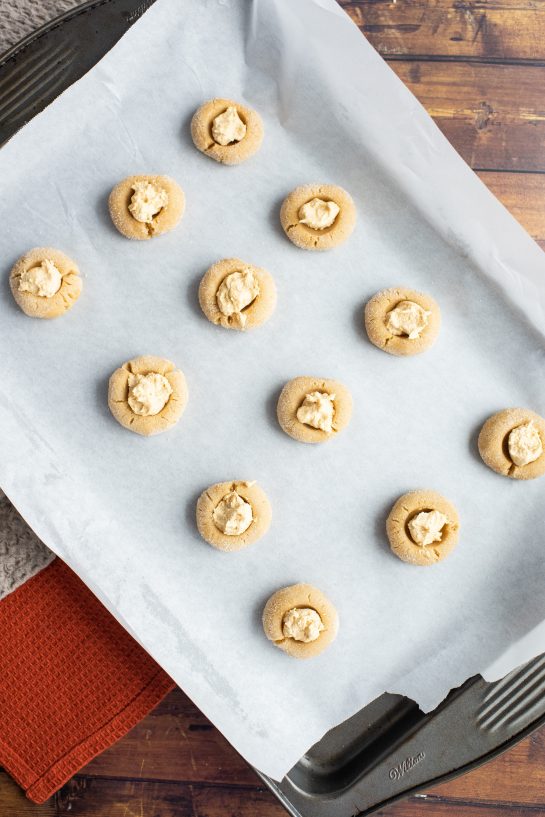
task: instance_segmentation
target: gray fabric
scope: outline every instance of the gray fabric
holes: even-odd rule
[[[19,40],[40,26],[62,13],[80,4],[80,0],[0,0],[0,54],[13,45]]]
[[[27,580],[49,564],[54,559],[54,554],[42,544],[15,509],[4,494],[0,490],[0,600],[21,585]]]
[[[39,540],[0,490],[0,600],[50,563],[55,556]],[[61,13],[79,4],[79,0],[0,0],[0,54],[41,25]]]

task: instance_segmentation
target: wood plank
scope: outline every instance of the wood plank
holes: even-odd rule
[[[412,56],[446,56],[450,58],[483,59],[498,61],[545,60],[545,4],[538,0],[434,0],[349,0],[338,0],[374,46],[383,56],[391,58]]]
[[[496,170],[545,171],[545,69],[532,66],[495,66],[480,64],[412,61],[394,61],[390,66],[421,102],[456,149],[473,168]]]
[[[545,175],[526,173],[511,173],[479,172],[478,175],[489,188],[538,243],[545,243]]]
[[[1,817],[56,817],[54,800],[50,800],[49,802],[42,805],[37,805],[30,802],[25,796],[23,792],[13,780],[2,770],[0,770],[0,813]]]
[[[273,795],[268,790],[248,791],[206,787],[201,787],[193,789],[194,817],[286,817],[287,813]]]
[[[65,786],[58,796],[56,817],[67,815],[71,817],[227,817],[285,817],[286,812],[269,792],[263,789],[220,787],[120,780],[101,780],[78,777]]]
[[[248,765],[226,740],[209,722],[180,689],[171,692],[158,707],[136,726],[119,742],[93,760],[85,769],[85,774],[103,777],[120,778],[125,777],[177,781],[194,781],[254,785],[258,784],[258,778]]]
[[[375,817],[545,817],[545,809],[527,808],[523,806],[507,803],[492,803],[488,805],[483,804],[466,803],[462,801],[445,801],[430,797],[417,797],[402,801],[376,812]]]
[[[127,778],[214,783],[243,787],[260,785],[258,779],[244,761],[180,690],[175,690],[157,708],[122,740],[85,767],[81,774],[105,778]],[[545,806],[545,726],[540,731],[514,746],[508,753],[469,773],[432,790],[432,794],[474,800],[507,801]],[[187,733],[185,738],[181,736],[180,729]]]
[[[78,817],[193,817],[192,798],[189,787],[174,783],[173,784],[150,782],[104,780],[76,777],[63,787],[57,798],[57,806],[56,817],[63,815]]]

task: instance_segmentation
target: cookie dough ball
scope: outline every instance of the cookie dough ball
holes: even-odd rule
[[[283,388],[277,404],[277,415],[280,426],[289,435],[299,441],[309,443],[319,443],[324,442],[336,435],[348,425],[352,412],[352,396],[344,385],[334,380],[300,376],[288,382]]]
[[[126,362],[111,375],[109,383],[108,404],[111,412],[117,421],[127,429],[144,436],[151,436],[167,430],[176,424],[182,415],[188,400],[188,392],[184,374],[171,362],[163,358],[148,355],[135,358]]]
[[[369,300],[365,307],[364,318],[366,331],[371,342],[380,349],[392,355],[401,356],[415,355],[425,351],[433,345],[439,333],[441,322],[440,306],[429,295],[401,287],[397,287],[380,291]]]
[[[310,658],[323,652],[335,639],[338,629],[338,616],[334,606],[321,591],[309,584],[300,583],[283,588],[274,593],[267,602],[263,611],[262,621],[265,634],[275,645],[290,655],[297,658]]]
[[[16,302],[25,314],[31,317],[51,319],[62,315],[72,307],[82,292],[82,283],[78,267],[74,261],[60,251],[52,248],[34,248],[19,259],[10,271],[10,288]]]
[[[314,184],[297,187],[288,195],[281,206],[280,215],[281,224],[288,238],[299,248],[311,250],[326,250],[334,248],[348,239],[354,228],[356,220],[356,210],[352,197],[342,188],[334,185]]]
[[[200,283],[198,296],[200,305],[207,318],[213,323],[230,329],[243,330],[254,328],[268,320],[276,305],[276,288],[272,276],[264,269],[246,263],[236,258],[220,260],[209,268]]]
[[[129,239],[145,240],[173,230],[181,219],[185,209],[185,195],[180,186],[172,179],[167,176],[157,175],[134,175],[126,178],[114,187],[109,197],[109,210],[113,223],[120,233]]]
[[[191,133],[194,144],[201,152],[219,162],[228,165],[236,165],[249,158],[259,150],[263,139],[263,125],[260,116],[252,109],[228,99],[215,98],[205,103],[195,112],[191,122]]]
[[[403,561],[417,565],[426,566],[434,564],[445,558],[454,548],[458,541],[459,525],[458,514],[455,507],[439,493],[429,490],[420,490],[406,493],[397,500],[389,514],[386,523],[386,530],[392,551]]]
[[[256,482],[239,481],[216,483],[204,491],[198,499],[196,510],[197,527],[204,540],[217,549],[225,551],[237,551],[256,542],[268,532],[272,516],[271,506],[266,495]]]
[[[545,474],[545,419],[531,410],[522,408],[509,408],[496,413],[485,422],[478,437],[478,446],[481,457],[487,466],[499,474],[515,479],[524,480],[537,478]]]

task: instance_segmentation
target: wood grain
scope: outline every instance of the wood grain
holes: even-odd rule
[[[340,0],[340,3],[378,51],[385,57],[391,58],[412,56],[443,57],[468,60],[475,59],[499,62],[545,61],[545,6],[541,0],[399,0]]]
[[[376,812],[376,817],[545,817],[545,808],[531,809],[513,804],[496,802],[488,804],[482,803],[471,803],[460,801],[443,800],[432,797],[420,797],[409,799],[393,805],[383,810]]]
[[[180,690],[176,690],[122,740],[86,767],[47,804],[38,807],[26,800],[14,782],[0,771],[0,817],[58,817],[71,815],[85,817],[224,817],[230,815],[241,817],[280,817],[286,813],[235,751],[230,749],[223,738]],[[379,814],[389,817],[476,817],[545,815],[545,727],[491,762],[463,776],[430,790],[426,797],[418,796],[383,809]],[[200,747],[203,733],[208,735],[209,752],[204,753]],[[172,735],[180,735],[182,730],[187,732],[179,746],[173,746]]]
[[[175,690],[121,741],[88,764],[84,771],[85,776],[106,779],[120,778],[164,780],[169,782],[229,785],[229,788],[262,788],[259,779],[252,770],[202,714],[180,690]],[[465,800],[499,800],[545,806],[545,727],[489,763],[434,789],[434,795]]]
[[[494,194],[499,199],[530,234],[534,238],[542,245],[545,243],[545,175],[535,174],[522,174],[495,172],[479,172],[478,175]]]
[[[213,817],[229,817],[285,817],[285,810],[263,789],[232,789],[196,784],[183,786],[175,783],[148,783],[137,781],[113,781],[79,777],[66,786],[58,800],[56,817],[136,817]]]
[[[419,61],[392,61],[391,67],[425,107],[443,132],[466,161],[475,169],[545,172],[545,70],[539,67],[510,65],[497,66],[478,64]]]
[[[232,785],[258,785],[258,777],[221,734],[217,731],[185,695],[178,690],[170,695],[143,721],[134,728],[121,743],[95,758],[86,769],[86,774],[101,777],[132,777],[174,781],[228,783]]]
[[[55,801],[52,799],[47,803],[41,806],[36,805],[27,800],[21,789],[17,785],[4,771],[0,770],[0,817],[57,817],[56,812]]]

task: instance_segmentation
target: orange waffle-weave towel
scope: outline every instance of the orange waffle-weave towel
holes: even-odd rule
[[[155,706],[174,685],[169,677],[117,622],[81,581],[59,558],[0,602],[0,764],[25,790],[28,798],[38,803],[44,802],[84,765],[120,738]]]

